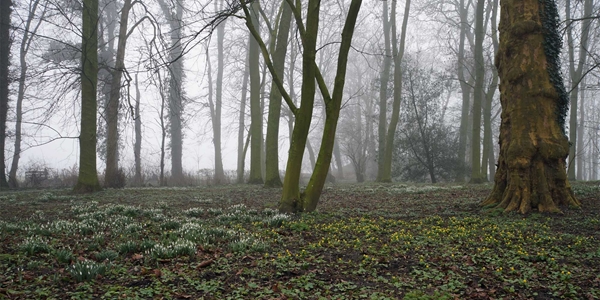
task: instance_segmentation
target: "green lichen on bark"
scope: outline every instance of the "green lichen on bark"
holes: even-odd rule
[[[540,13],[544,39],[543,44],[547,62],[547,69],[550,80],[555,89],[558,94],[557,119],[560,127],[565,131],[565,125],[566,117],[569,107],[569,99],[564,84],[560,67],[560,54],[562,47],[563,40],[558,30],[559,20],[559,15],[555,0],[539,0],[540,6]]]

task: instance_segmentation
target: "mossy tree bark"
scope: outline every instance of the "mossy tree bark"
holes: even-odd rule
[[[96,159],[96,148],[97,140],[96,135],[97,97],[98,53],[98,37],[97,33],[98,13],[98,0],[84,0],[83,3],[82,19],[83,23],[82,30],[82,65],[81,82],[82,88],[81,95],[82,99],[81,114],[81,128],[79,140],[80,156],[78,179],[74,191],[80,193],[84,193],[93,192],[101,190],[97,176]]]
[[[267,131],[266,138],[266,155],[268,158],[265,163],[266,164],[265,181],[265,187],[280,187],[283,185],[279,174],[279,127],[281,112],[282,101],[282,96],[276,85],[272,83],[270,94]],[[273,56],[273,66],[278,75],[283,79],[289,33],[292,16],[292,11],[290,6],[284,0],[282,3],[282,11],[277,29],[276,39],[273,35],[271,38],[276,40],[276,47]]]
[[[502,111],[502,119],[500,131],[500,153],[493,191],[483,203],[483,205],[495,206],[506,211],[517,211],[521,213],[527,213],[534,209],[543,212],[559,212],[560,205],[579,206],[580,202],[575,198],[566,175],[566,159],[569,149],[569,144],[563,129],[567,98],[559,71],[558,57],[561,41],[556,29],[558,24],[555,4],[553,0],[501,0],[500,43],[496,64],[501,81],[500,87]]]
[[[342,38],[338,60],[338,67],[335,80],[333,96],[330,95],[321,73],[316,64],[316,45],[318,33],[320,4],[320,0],[309,0],[307,4],[305,27],[302,17],[300,2],[295,5],[292,0],[285,0],[290,6],[301,36],[303,49],[302,58],[302,89],[300,107],[296,107],[273,66],[268,50],[254,26],[253,21],[245,0],[240,0],[246,19],[246,24],[252,35],[257,41],[273,80],[295,118],[286,170],[283,185],[282,197],[279,204],[279,211],[284,212],[294,212],[311,211],[315,209],[328,173],[334,145],[335,134],[345,79],[346,66],[348,53],[356,21],[362,0],[352,0],[342,33]],[[324,98],[326,107],[326,122],[318,158],[315,169],[305,192],[301,196],[300,189],[300,178],[302,161],[312,118],[316,87],[315,81],[317,81]]]
[[[485,34],[484,23],[484,10],[485,0],[477,0],[475,22],[475,45],[474,49],[475,63],[475,80],[473,104],[473,120],[471,136],[471,170],[470,183],[478,184],[483,182],[484,178],[481,171],[481,127],[482,105],[484,101],[484,90],[485,70],[483,52],[483,42]]]
[[[260,54],[257,39],[250,36],[249,54],[250,92],[250,102],[251,120],[250,129],[251,133],[250,150],[250,172],[248,182],[250,184],[263,184],[261,157],[263,142],[263,133],[262,129],[263,125],[261,98],[261,90],[260,73],[259,58]],[[260,8],[259,1],[253,1],[250,6],[250,17],[255,30],[260,33],[259,19],[258,16]]]

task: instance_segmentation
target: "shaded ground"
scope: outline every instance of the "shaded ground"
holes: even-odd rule
[[[576,184],[574,188],[584,208],[566,210],[564,215],[531,214],[526,216],[481,210],[479,203],[489,192],[491,186],[437,186],[389,184],[341,185],[325,188],[317,213],[294,216],[279,215],[275,210],[281,190],[251,186],[235,186],[204,188],[154,188],[113,190],[82,196],[59,190],[11,192],[0,193],[0,299],[87,298],[244,299],[600,299],[600,184],[596,182]]]

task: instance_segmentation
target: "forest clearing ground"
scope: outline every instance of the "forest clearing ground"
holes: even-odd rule
[[[66,190],[34,190],[0,193],[0,299],[72,298],[139,299],[157,298],[174,299],[531,299],[600,299],[600,184],[596,182],[575,183],[573,189],[583,205],[583,209],[565,209],[564,215],[532,214],[526,216],[484,210],[478,205],[490,191],[491,185],[476,186],[384,184],[340,185],[325,187],[317,212],[298,216],[281,215],[276,210],[281,190],[243,185],[196,188],[149,188],[109,190],[89,195],[72,195]]]

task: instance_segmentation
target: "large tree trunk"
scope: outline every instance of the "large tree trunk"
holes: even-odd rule
[[[79,140],[80,155],[78,179],[74,191],[80,193],[85,193],[99,191],[101,188],[99,184],[96,165],[96,145],[97,141],[96,136],[97,91],[98,61],[98,37],[97,33],[98,13],[98,0],[84,0],[82,17],[83,21],[82,32],[82,65],[81,82],[82,88],[81,95],[82,99],[81,112],[81,128]]]
[[[388,1],[382,1],[383,7],[383,14],[382,18],[383,22],[383,27],[385,51],[385,55],[383,59],[382,68],[380,76],[379,103],[378,137],[378,147],[379,151],[378,156],[378,168],[376,181],[382,181],[383,176],[383,172],[385,168],[384,154],[386,150],[385,144],[386,142],[387,118],[387,100],[388,96],[387,92],[389,79],[391,62],[390,35],[390,23],[388,13]]]
[[[281,104],[282,96],[276,85],[272,82],[269,103],[269,107],[267,131],[266,142],[266,155],[268,158],[266,162],[265,187],[282,187],[282,182],[279,173],[279,156],[278,152],[279,142],[279,127],[281,112]],[[289,33],[292,14],[291,8],[284,0],[282,3],[282,11],[277,31],[276,46],[275,52],[273,56],[273,67],[280,78],[283,78]]]
[[[262,128],[263,124],[260,94],[261,86],[260,78],[259,55],[259,45],[255,38],[250,37],[249,54],[250,91],[250,100],[251,120],[250,129],[251,133],[250,154],[250,173],[248,183],[253,184],[263,184],[261,159],[262,151]],[[250,7],[250,13],[255,30],[259,32],[258,14],[260,7],[259,1],[253,1]]]
[[[564,119],[568,108],[568,100],[560,74],[559,54],[561,41],[557,31],[558,15],[554,1],[524,0],[501,0],[500,45],[496,63],[501,81],[500,87],[502,111],[502,121],[500,131],[500,154],[494,189],[483,204],[496,206],[507,211],[516,211],[527,213],[534,209],[543,212],[559,212],[559,206],[564,205],[580,206],[579,201],[575,198],[566,175],[565,165],[570,145],[564,133]]]
[[[380,180],[382,182],[391,182],[392,157],[394,146],[394,141],[397,125],[399,121],[400,108],[402,92],[402,68],[401,64],[403,59],[405,48],[406,33],[411,1],[407,0],[405,5],[400,42],[398,44],[396,40],[396,28],[395,21],[396,1],[393,1],[392,14],[392,34],[394,63],[394,88],[392,114],[386,136],[385,149],[383,156],[383,169]]]
[[[9,94],[9,70],[10,46],[11,42],[10,35],[10,17],[12,10],[12,0],[2,0],[0,3],[0,189],[7,189],[9,186],[6,178],[5,155],[6,128]]]
[[[117,51],[114,70],[112,72],[110,90],[107,106],[106,118],[107,122],[106,153],[106,168],[104,185],[107,187],[118,188],[122,188],[125,184],[119,178],[119,166],[118,162],[119,158],[118,147],[119,147],[118,120],[120,96],[121,79],[124,69],[124,64],[127,36],[127,29],[129,17],[129,13],[131,6],[131,0],[125,0],[121,13]]]

